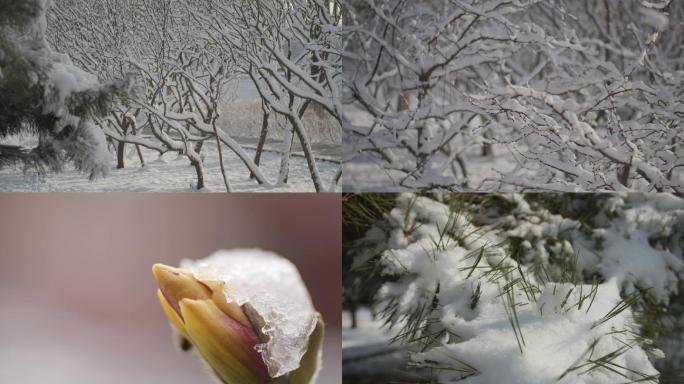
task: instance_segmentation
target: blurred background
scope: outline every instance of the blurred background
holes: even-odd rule
[[[220,248],[256,247],[277,252],[297,265],[317,307],[327,322],[323,370],[317,382],[321,384],[341,383],[341,209],[340,196],[335,194],[236,194],[232,195],[186,194],[0,194],[0,383],[88,383],[109,384],[134,383],[161,384],[184,383],[201,384],[214,382],[195,353],[183,353],[177,347],[169,325],[156,298],[156,284],[151,272],[152,264],[158,262],[176,266],[182,258],[202,258]]]

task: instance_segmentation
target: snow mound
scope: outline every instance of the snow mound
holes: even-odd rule
[[[521,342],[525,341],[521,351],[509,321],[510,315],[506,310],[506,304],[495,289],[483,293],[477,316],[469,321],[455,312],[448,311],[441,319],[451,333],[464,337],[464,341],[433,349],[421,359],[439,362],[453,366],[457,360],[476,369],[472,376],[462,382],[470,384],[501,383],[539,384],[562,383],[612,383],[621,382],[626,378],[636,380],[659,373],[651,365],[646,353],[631,340],[629,334],[634,325],[631,311],[627,309],[606,322],[600,323],[610,310],[621,302],[617,281],[612,280],[599,286],[594,301],[588,310],[570,306],[580,300],[580,292],[590,292],[592,287],[588,285],[552,284],[543,287],[536,302],[528,302],[524,297],[524,293],[517,294],[518,305],[517,314]],[[615,370],[600,369],[599,364],[591,363],[613,355],[609,365]],[[459,379],[462,375],[446,371],[439,377],[446,382]]]
[[[269,341],[257,347],[266,363],[271,377],[279,377],[298,368],[302,357],[307,350],[309,338],[316,325],[315,311],[307,290],[295,266],[288,260],[274,253],[255,249],[227,250],[218,251],[201,260],[182,260],[181,267],[191,270],[198,279],[216,279],[226,283],[225,295],[228,300],[243,305],[248,302],[266,322],[262,332],[269,337]]]

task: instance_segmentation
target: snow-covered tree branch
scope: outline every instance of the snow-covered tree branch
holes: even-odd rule
[[[345,2],[350,14],[345,25],[345,89],[346,177],[350,188],[413,189],[613,190],[681,191],[684,186],[682,169],[684,124],[682,39],[684,7],[679,1],[646,2],[633,0],[621,3],[565,1],[543,2],[441,0],[412,2],[398,1]]]
[[[314,190],[325,191],[329,183],[339,190],[337,160],[319,153],[329,142],[321,142],[321,132],[334,132],[331,141],[339,140],[339,87],[341,70],[339,26],[342,11],[338,3],[328,0],[283,3],[278,1],[239,2],[148,0],[59,0],[46,2],[22,1],[3,4],[2,12],[16,9],[16,20],[8,17],[2,31],[2,72],[7,78],[21,75],[19,67],[9,61],[18,45],[37,47],[42,44],[43,56],[56,63],[54,67],[69,66],[71,89],[58,91],[80,93],[76,96],[52,95],[47,87],[35,89],[36,93],[70,103],[79,101],[81,110],[70,112],[94,129],[75,129],[101,138],[96,176],[109,169],[110,153],[115,154],[117,172],[136,165],[145,166],[174,153],[189,162],[195,173],[194,189],[203,189],[217,178],[206,171],[219,175],[226,190],[234,190],[230,179],[242,185],[237,167],[247,175],[254,189],[287,189],[302,179],[299,167],[307,168]],[[57,152],[66,150],[76,166],[90,173],[90,160],[79,158],[80,154],[65,143],[60,149],[36,151],[30,157],[27,150],[7,145],[3,152],[4,163],[15,167],[20,158],[27,164],[42,158],[56,158]],[[255,154],[251,147],[253,126],[262,126]],[[24,103],[23,95],[6,93],[7,105]],[[224,116],[223,112],[236,113],[236,105],[243,103],[250,108],[238,116]],[[262,108],[262,121],[248,115],[255,106]],[[8,107],[0,115],[8,120],[19,114]],[[113,100],[130,82],[134,88],[124,97]],[[9,137],[8,143],[31,141],[31,137]],[[287,130],[282,145],[272,143],[272,137],[283,134]],[[267,167],[278,169],[277,156],[280,164],[277,180]],[[296,180],[289,179],[291,166],[296,167]],[[55,161],[49,161],[51,171],[60,169]],[[15,135],[17,129],[8,126],[6,135]],[[64,55],[53,54],[47,41]],[[94,136],[80,138],[94,145]],[[14,125],[23,127],[28,118]],[[60,75],[58,80],[65,84],[66,78]],[[326,161],[322,171],[318,161]]]
[[[341,70],[339,26],[341,19],[341,7],[336,1],[325,0],[301,0],[286,2],[267,0],[253,1],[217,2],[211,6],[212,12],[194,11],[194,17],[206,28],[206,32],[240,68],[242,73],[252,80],[265,106],[286,118],[291,127],[291,134],[285,137],[284,143],[285,147],[279,180],[280,184],[288,179],[289,155],[293,142],[293,134],[297,137],[303,149],[316,190],[321,192],[326,188],[318,169],[303,117],[310,106],[338,121],[340,110],[338,92]]]

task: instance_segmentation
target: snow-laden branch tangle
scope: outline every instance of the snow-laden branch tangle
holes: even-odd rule
[[[377,163],[391,178],[383,188],[455,189],[636,190],[682,191],[683,185],[684,91],[683,26],[678,22],[684,15],[684,4],[676,1],[663,1],[652,4],[634,0],[624,2],[542,1],[483,1],[439,0],[410,2],[402,1],[344,1],[351,16],[346,20],[345,107],[346,161],[352,177],[355,161]],[[491,164],[490,145],[508,146],[516,155],[520,165],[508,174],[488,178],[474,186],[467,171],[475,147],[482,147]]]
[[[228,140],[218,138],[223,135],[207,127],[215,128],[218,112],[218,105],[224,94],[226,84],[234,75],[229,65],[217,59],[215,53],[202,47],[191,27],[191,18],[178,2],[145,0],[133,0],[122,3],[109,1],[85,3],[75,0],[58,3],[53,9],[51,27],[56,30],[55,39],[83,66],[105,78],[121,76],[125,73],[134,73],[139,84],[137,95],[128,102],[113,109],[108,117],[99,121],[106,135],[117,142],[118,168],[124,168],[125,143],[129,143],[157,150],[161,153],[176,152],[187,157],[197,173],[197,189],[204,188],[204,174],[201,151],[204,141],[216,138],[219,142]],[[229,140],[228,145],[245,163],[248,169],[255,166],[234,141]],[[259,183],[268,184],[261,172],[256,171]],[[83,20],[98,21],[93,28]],[[224,177],[226,188],[230,190],[228,181]],[[145,164],[138,148],[141,164]],[[86,39],[78,38],[89,33]]]
[[[684,288],[684,254],[684,200],[668,195],[528,195],[483,196],[472,199],[451,195],[424,196],[400,195],[395,208],[357,244],[356,267],[374,261],[387,281],[377,296],[385,308],[384,315],[390,327],[400,328],[398,341],[419,346],[411,361],[419,368],[431,368],[439,382],[487,383],[492,382],[560,383],[571,382],[611,383],[638,380],[657,382],[657,375],[647,355],[661,367],[679,368],[683,360],[681,355],[682,335],[674,326],[666,310],[658,312],[659,318],[649,317],[649,306],[667,309],[670,298]],[[654,349],[649,337],[658,337],[666,356]],[[666,327],[655,334],[649,328],[657,329],[654,322]],[[545,208],[554,206],[554,214]]]
[[[226,94],[226,83],[246,74],[252,75],[268,108],[285,116],[301,140],[316,190],[324,189],[308,137],[303,116],[308,105],[320,106],[320,110],[339,122],[338,82],[341,70],[339,30],[340,6],[330,0],[293,2],[289,7],[278,1],[246,2],[239,13],[229,11],[238,2],[149,0],[103,1],[62,0],[53,9],[51,26],[55,31],[55,42],[64,46],[78,64],[104,78],[117,77],[129,72],[137,73],[143,85],[140,96],[127,105],[121,105],[101,122],[109,138],[117,142],[118,167],[124,167],[124,144],[129,143],[166,152],[177,152],[187,157],[196,169],[199,189],[203,186],[202,143],[206,140],[214,140],[227,146],[244,164],[246,169],[261,184],[271,184],[257,167],[258,161],[250,159],[235,140],[216,124],[219,111],[217,107]],[[282,169],[278,183],[287,183],[292,143],[289,135],[282,158]],[[238,38],[256,39],[262,43],[256,46],[253,41],[227,41],[225,32],[237,27]],[[252,71],[246,70],[246,63],[257,63]],[[265,19],[268,13],[270,23],[256,23]],[[163,120],[150,108],[165,115]],[[168,121],[179,122],[169,127]],[[238,52],[236,44],[245,49]]]
[[[341,68],[339,26],[341,18],[341,8],[336,0],[298,0],[285,2],[273,0],[244,1],[211,2],[211,12],[193,11],[193,15],[205,28],[205,32],[241,70],[241,73],[251,78],[264,102],[270,109],[286,118],[301,144],[317,191],[325,190],[316,163],[302,116],[312,104],[339,121],[339,87]],[[282,162],[279,182],[286,181],[289,167],[287,155]],[[292,146],[292,134],[286,135],[284,145],[288,154]]]

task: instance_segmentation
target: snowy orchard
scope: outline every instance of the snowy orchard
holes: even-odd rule
[[[345,190],[441,190],[660,191],[678,192],[684,190],[684,24],[684,3],[675,0],[645,1],[520,1],[486,0],[363,1],[345,0],[350,16],[345,22],[344,105],[343,124],[345,132]]]
[[[291,134],[284,138],[285,153],[290,152],[295,135],[302,146],[316,190],[321,191],[326,189],[317,167],[302,117],[308,108],[317,107],[322,113],[327,114],[338,120],[340,111],[338,92],[342,62],[340,55],[340,25],[342,14],[341,5],[335,0],[301,0],[285,2],[264,0],[256,1],[242,0],[230,2],[216,1],[210,8],[210,12],[194,11],[192,16],[208,30],[208,34],[222,52],[231,57],[240,71],[252,80],[265,106],[264,117],[272,111],[286,118],[292,128]],[[280,181],[286,180],[287,160],[284,156]],[[333,183],[336,184],[341,176],[341,169]],[[265,138],[266,131],[262,130],[261,139]]]
[[[38,38],[46,51],[56,50],[62,53],[48,65],[58,72],[65,65],[68,71],[59,84],[62,99],[98,85],[98,80],[116,83],[121,79],[129,79],[133,86],[124,96],[94,114],[87,113],[90,136],[83,138],[97,148],[98,158],[72,159],[87,171],[109,167],[110,153],[115,154],[117,169],[126,167],[128,148],[135,148],[140,165],[146,165],[144,152],[155,151],[160,155],[174,153],[185,157],[196,171],[195,189],[205,189],[207,177],[203,159],[207,156],[206,143],[217,149],[224,187],[228,192],[234,189],[228,174],[235,174],[224,167],[224,158],[239,159],[246,175],[265,188],[289,184],[290,160],[296,147],[301,148],[315,191],[338,189],[342,170],[324,180],[313,151],[309,133],[309,114],[316,110],[320,121],[339,129],[338,91],[341,69],[339,27],[342,8],[333,0],[300,0],[288,2],[264,0],[246,2],[145,0],[101,1],[68,0],[48,1],[21,0],[16,7],[39,5],[41,12],[30,14],[41,32]],[[233,101],[234,86],[242,81],[251,82],[257,89],[262,112],[260,136],[255,154],[248,152],[231,134],[230,122],[220,118],[226,103]],[[260,163],[272,124],[285,120],[287,133],[282,140],[280,171],[277,180],[268,179]],[[3,36],[12,31],[10,23],[3,30]],[[2,71],[20,71],[3,65]]]
[[[684,323],[681,294],[684,284],[684,199],[666,194],[581,195],[577,194],[476,195],[440,194],[423,196],[404,194],[398,196],[377,222],[371,224],[365,235],[355,239],[348,250],[354,261],[348,270],[364,277],[346,282],[373,290],[372,305],[393,336],[393,341],[411,351],[408,369],[412,377],[428,382],[451,383],[602,383],[647,382],[676,383],[683,363]]]

